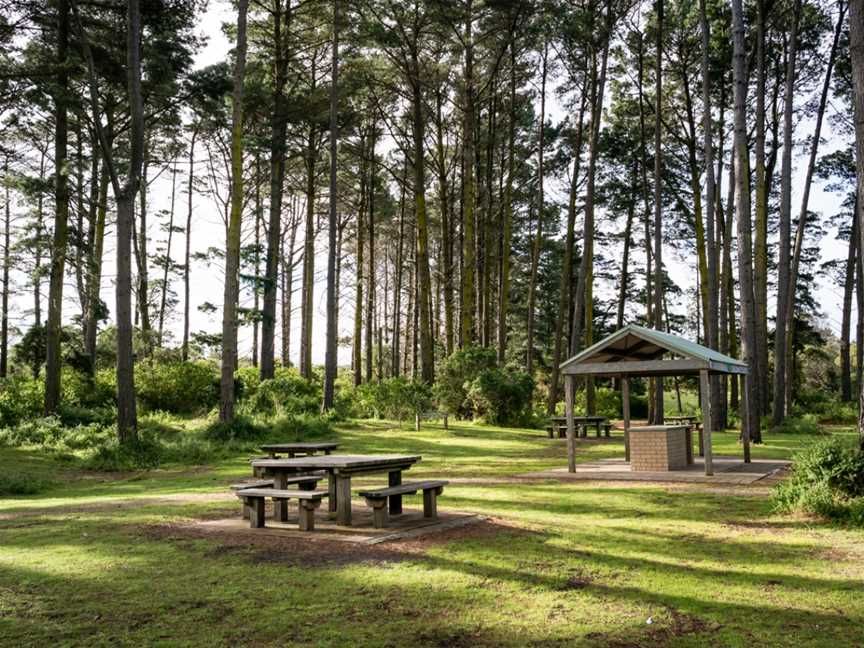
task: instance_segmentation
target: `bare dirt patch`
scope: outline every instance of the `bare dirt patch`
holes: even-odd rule
[[[676,638],[688,635],[705,635],[715,632],[720,629],[721,625],[675,609],[667,606],[666,610],[670,617],[670,623],[657,623],[647,626],[649,630],[637,637],[627,638],[613,638],[602,644],[608,648],[655,648],[668,645],[673,642]],[[706,641],[706,646],[711,644]]]
[[[422,560],[426,552],[432,547],[461,540],[489,538],[502,533],[515,534],[529,534],[533,532],[498,519],[487,518],[474,524],[454,528],[414,538],[374,544],[367,544],[329,540],[311,535],[302,537],[274,534],[252,534],[194,524],[170,524],[150,525],[139,529],[139,534],[150,540],[182,542],[188,540],[207,540],[216,544],[204,554],[211,558],[229,555],[247,556],[250,561],[257,563],[276,563],[309,566],[337,566],[361,562],[390,563],[412,560]]]

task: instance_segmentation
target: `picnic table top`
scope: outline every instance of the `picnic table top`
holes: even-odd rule
[[[573,416],[574,420],[589,421],[606,421],[608,417],[596,415],[582,416],[577,415]],[[554,416],[549,419],[551,420],[556,421],[566,421],[566,416]]]
[[[674,416],[665,416],[663,420],[676,421],[686,420],[691,421],[695,421],[699,418],[694,415],[676,415]]]
[[[320,450],[320,451],[337,449],[339,445],[337,442],[298,442],[294,443],[284,443],[268,444],[260,446],[262,451],[275,452],[296,452]]]
[[[252,466],[258,468],[301,468],[314,470],[319,469],[349,469],[368,468],[373,469],[378,467],[385,469],[391,466],[410,465],[420,461],[422,457],[418,455],[406,455],[387,454],[383,455],[334,455],[310,456],[287,459],[258,459],[251,462]]]

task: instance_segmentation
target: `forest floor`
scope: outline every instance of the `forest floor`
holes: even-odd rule
[[[485,522],[409,540],[370,546],[313,539],[251,542],[184,532],[200,520],[236,515],[238,502],[226,493],[226,484],[249,474],[248,454],[206,467],[172,466],[134,474],[98,474],[72,470],[33,450],[0,448],[0,469],[27,470],[55,484],[37,496],[0,498],[0,646],[276,646],[593,646],[618,648],[648,646],[864,646],[864,534],[809,519],[773,514],[768,483],[717,488],[702,484],[527,481],[516,476],[564,465],[565,441],[547,439],[542,431],[470,425],[424,425],[420,432],[381,422],[360,421],[338,427],[343,451],[361,453],[405,452],[424,456],[409,476],[451,479],[438,507],[481,514]],[[786,459],[813,438],[797,435],[767,435],[766,444],[754,447],[753,458]],[[579,444],[580,462],[621,455],[621,436]],[[734,433],[715,434],[715,454],[740,454]]]

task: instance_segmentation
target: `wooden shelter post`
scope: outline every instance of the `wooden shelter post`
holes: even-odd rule
[[[712,420],[711,411],[711,394],[708,371],[704,369],[700,371],[701,397],[701,402],[703,425],[703,439],[704,465],[705,475],[709,476],[713,475],[713,457],[712,440],[711,436],[712,432],[711,424]]]
[[[575,431],[574,410],[575,388],[575,377],[572,375],[565,375],[565,406],[567,447],[568,461],[568,471],[572,473],[576,472],[575,449]]]
[[[630,419],[630,380],[629,375],[622,375],[620,379],[621,394],[624,431],[625,461],[630,462],[630,446],[629,441]]]

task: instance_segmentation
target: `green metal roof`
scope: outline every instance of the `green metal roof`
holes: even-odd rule
[[[633,324],[629,324],[569,359],[560,365],[562,370],[575,365],[586,365],[592,363],[602,364],[608,369],[615,363],[627,363],[628,368],[639,362],[652,363],[652,372],[657,372],[657,362],[665,362],[660,358],[667,353],[703,363],[704,367],[716,373],[747,373],[747,365],[741,361],[676,335]],[[638,369],[634,369],[629,373],[638,373]]]

